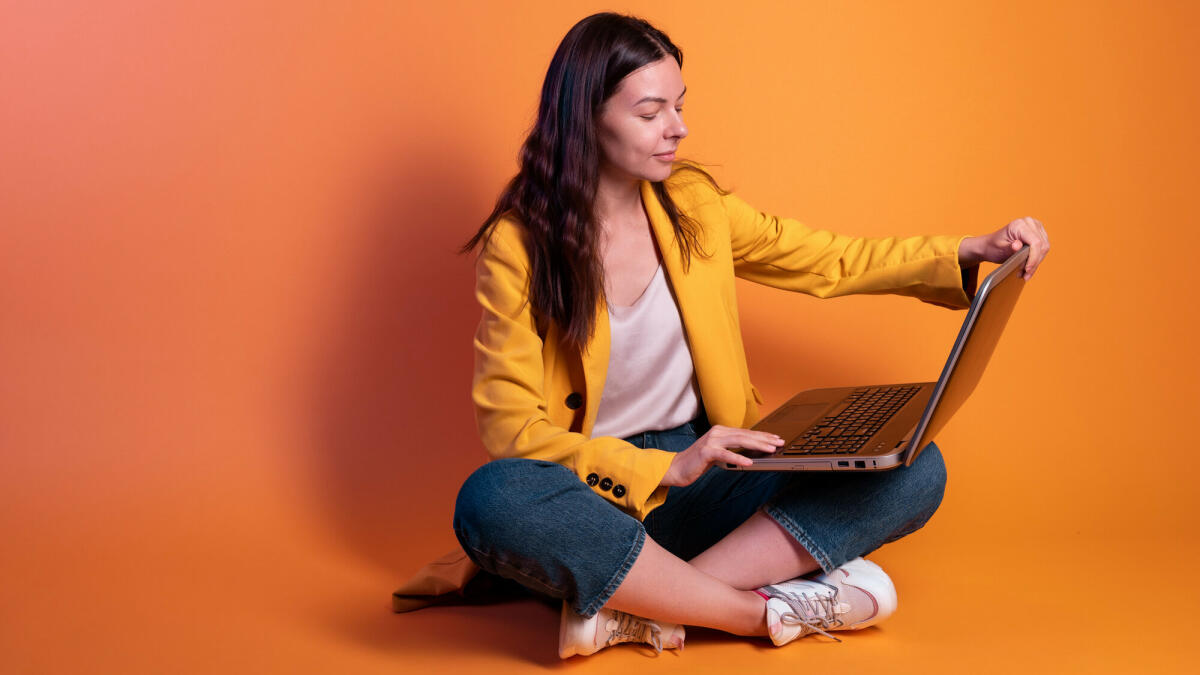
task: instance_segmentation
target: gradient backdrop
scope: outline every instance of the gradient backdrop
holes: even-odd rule
[[[469,400],[475,321],[472,260],[453,251],[474,232],[511,174],[552,53],[571,24],[596,10],[634,11],[660,26],[683,48],[690,131],[680,154],[711,164],[718,179],[760,209],[851,234],[988,233],[1023,215],[1044,221],[1054,248],[1026,290],[978,392],[939,438],[951,472],[944,506],[922,531],[873,555],[895,578],[902,602],[893,619],[836,644],[816,638],[782,648],[693,629],[686,652],[651,660],[625,646],[562,667],[605,674],[643,665],[666,672],[792,672],[800,666],[896,671],[1174,671],[1194,663],[1200,583],[1193,578],[1199,501],[1192,446],[1197,403],[1196,182],[1200,10],[1191,2],[708,2],[332,3],[294,2],[4,2],[0,18],[0,670],[8,673],[517,671],[556,667],[557,610],[532,601],[392,615],[389,593],[426,561],[456,546],[449,523],[458,484],[484,460]],[[751,376],[772,409],[801,387],[935,379],[963,314],[893,296],[821,300],[738,281]]]

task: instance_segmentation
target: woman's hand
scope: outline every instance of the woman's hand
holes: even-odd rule
[[[748,466],[753,463],[751,459],[727,449],[732,447],[757,450],[772,453],[785,442],[781,437],[772,433],[747,429],[714,425],[690,447],[676,454],[668,470],[660,483],[661,486],[684,486],[689,485],[702,475],[711,465],[725,462]]]
[[[1002,263],[1012,254],[1021,249],[1024,244],[1029,244],[1031,249],[1024,271],[1023,277],[1026,281],[1031,278],[1050,247],[1047,233],[1041,222],[1033,218],[1026,217],[1015,220],[993,233],[964,239],[958,252],[960,265],[966,267],[983,261]]]

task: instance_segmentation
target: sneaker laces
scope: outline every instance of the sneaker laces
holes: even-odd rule
[[[840,642],[840,639],[823,630],[841,627],[845,624],[837,615],[838,596],[841,590],[829,584],[823,584],[832,590],[832,595],[818,592],[807,592],[789,593],[775,587],[767,587],[772,596],[784,601],[792,611],[780,613],[781,624],[802,625],[814,631]]]
[[[613,617],[607,621],[605,628],[610,634],[605,646],[609,646],[624,642],[635,641],[648,643],[653,646],[657,654],[661,654],[662,650],[661,627],[656,623],[627,613],[613,610]]]

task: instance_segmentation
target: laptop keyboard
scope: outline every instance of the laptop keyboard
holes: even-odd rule
[[[918,385],[891,387],[862,387],[854,390],[847,398],[849,405],[839,413],[824,418],[784,449],[784,454],[802,454],[806,455],[829,454],[851,454],[860,450],[872,436],[886,424],[895,412],[901,409],[920,389]]]

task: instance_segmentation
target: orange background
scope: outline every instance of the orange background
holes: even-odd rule
[[[719,181],[762,210],[851,234],[988,233],[1023,215],[1045,222],[1054,248],[1027,289],[978,391],[938,439],[951,474],[943,507],[923,530],[872,555],[896,579],[901,608],[888,622],[830,645],[815,637],[781,649],[696,628],[685,652],[650,661],[624,646],[564,666],[602,673],[637,665],[699,673],[751,665],[758,673],[827,666],[860,670],[1181,670],[1196,657],[1198,494],[1190,449],[1197,396],[1195,268],[1198,126],[1196,4],[1187,2],[625,3],[327,3],[299,1],[270,3],[8,2],[0,14],[0,562],[0,670],[7,672],[369,672],[556,667],[557,610],[530,601],[391,614],[389,593],[423,563],[456,545],[449,523],[458,484],[485,459],[470,409],[471,340],[477,319],[471,259],[453,252],[476,229],[510,175],[554,47],[573,23],[596,10],[634,11],[661,27],[683,48],[690,131],[680,154],[712,164]],[[800,388],[935,378],[963,315],[895,296],[820,300],[738,281],[751,375],[772,408]]]

